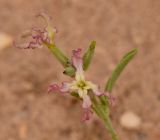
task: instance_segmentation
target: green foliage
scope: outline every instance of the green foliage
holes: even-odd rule
[[[114,85],[116,81],[122,72],[129,62],[133,59],[136,54],[137,54],[138,50],[136,47],[135,49],[134,49],[126,54],[121,60],[118,65],[117,65],[115,69],[111,75],[108,81],[107,82],[106,86],[105,87],[105,91],[111,92]]]
[[[86,70],[89,68],[89,64],[90,65],[94,54],[96,43],[96,41],[92,41],[89,47],[86,52],[83,56],[83,69]]]

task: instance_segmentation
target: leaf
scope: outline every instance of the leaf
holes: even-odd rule
[[[133,50],[129,52],[125,55],[124,56],[119,63],[115,69],[107,82],[105,89],[105,91],[111,92],[114,85],[116,81],[122,72],[129,62],[133,59],[136,54],[137,54],[138,50],[136,47],[134,50],[133,48]]]
[[[96,43],[96,41],[92,41],[89,47],[86,52],[83,56],[83,69],[86,70],[88,69],[93,57],[95,49]]]

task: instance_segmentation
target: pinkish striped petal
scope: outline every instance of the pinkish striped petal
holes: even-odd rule
[[[75,50],[72,51],[73,55],[74,56],[78,58],[81,58],[81,53],[82,49],[78,48],[79,49]]]
[[[73,65],[76,69],[76,78],[75,76],[76,80],[83,80],[84,79],[84,75],[83,72],[84,74],[83,69],[83,63],[82,59],[80,55],[81,55],[81,49],[76,49],[78,50],[73,50],[72,63]]]
[[[64,82],[62,82],[62,84],[60,88],[60,90],[62,93],[67,92],[70,90],[70,83]]]
[[[51,84],[48,89],[47,91],[48,93],[51,92],[59,92],[60,87],[56,84]]]
[[[70,84],[66,82],[63,82],[61,86],[60,86],[56,84],[51,84],[48,89],[48,92],[57,92],[64,93],[69,91],[70,89]]]
[[[84,109],[89,108],[91,107],[92,103],[90,97],[87,95],[86,94],[83,98],[83,102],[82,106]]]
[[[84,122],[90,119],[93,113],[91,110],[91,108],[87,108],[83,110],[82,122]]]

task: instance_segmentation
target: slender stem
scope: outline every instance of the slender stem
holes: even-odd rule
[[[113,140],[118,140],[117,134],[116,133],[112,125],[111,121],[109,117],[108,117],[104,119],[103,118],[105,126],[111,135],[112,139]]]
[[[112,138],[112,140],[118,140],[118,136],[117,136],[116,132],[113,127],[111,121],[109,117],[109,107],[108,109],[108,113],[104,110],[107,108],[103,108],[98,102],[95,97],[92,97],[93,109],[95,112],[104,122],[105,127],[106,127],[110,134]]]

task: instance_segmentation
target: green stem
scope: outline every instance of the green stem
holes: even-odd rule
[[[118,138],[116,133],[112,125],[111,121],[109,117],[108,117],[104,119],[103,119],[105,126],[111,135],[112,139],[113,140],[118,140]]]
[[[92,102],[93,106],[92,107],[95,112],[103,121],[105,126],[109,132],[112,138],[112,140],[118,140],[118,136],[117,136],[116,132],[113,127],[111,121],[109,117],[109,108],[106,104],[105,106],[98,102],[98,101],[94,95],[92,98]]]
[[[50,49],[52,53],[63,66],[64,67],[68,67],[70,63],[68,58],[58,47],[57,48],[55,44],[51,44],[45,43],[43,44],[45,45]]]

